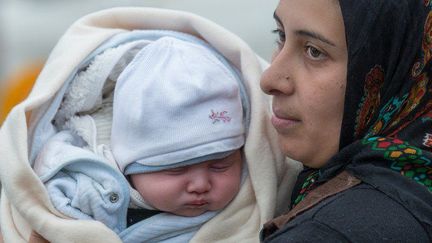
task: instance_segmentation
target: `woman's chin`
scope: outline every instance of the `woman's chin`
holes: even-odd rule
[[[286,138],[286,137],[279,135],[278,134],[279,146],[279,147],[282,153],[286,156],[294,160],[301,162],[301,157],[299,153],[298,147],[299,147],[297,143],[297,147],[295,141]]]

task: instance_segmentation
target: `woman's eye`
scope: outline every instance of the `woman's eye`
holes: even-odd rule
[[[305,47],[306,51],[306,53],[311,59],[316,60],[320,60],[325,58],[326,56],[327,55],[318,49],[312,46],[309,45]]]
[[[280,29],[276,29],[271,32],[278,35],[278,37],[277,42],[278,46],[283,46],[284,43],[286,39],[285,32]]]

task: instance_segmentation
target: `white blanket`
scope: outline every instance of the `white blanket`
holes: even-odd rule
[[[2,185],[1,202],[1,229],[5,242],[40,242],[41,237],[51,242],[121,242],[120,237],[102,223],[89,220],[73,220],[60,213],[53,207],[43,184],[32,168],[36,154],[47,140],[57,132],[50,122],[57,111],[46,113],[53,107],[59,107],[62,95],[66,90],[64,83],[70,82],[70,75],[90,60],[91,54],[95,53],[109,41],[110,45],[121,40],[123,34],[142,29],[163,29],[174,30],[191,34],[203,39],[215,48],[240,70],[246,85],[247,91],[251,100],[251,122],[244,149],[250,176],[245,182],[240,192],[228,207],[201,227],[190,242],[258,242],[259,231],[264,223],[273,217],[276,210],[284,210],[288,205],[294,180],[300,168],[299,163],[284,159],[278,148],[275,133],[269,123],[268,99],[259,88],[259,78],[266,64],[260,60],[250,48],[241,39],[219,26],[201,17],[184,12],[146,8],[115,8],[91,14],[82,18],[72,25],[61,39],[51,54],[30,95],[25,101],[14,108],[0,130],[0,177]],[[37,126],[44,123],[44,127]]]
[[[62,213],[75,219],[99,220],[119,235],[123,243],[152,242],[188,242],[205,222],[215,216],[218,212],[208,212],[196,217],[184,217],[163,213],[159,213],[149,218],[143,220],[126,229],[126,218],[129,201],[136,202],[144,202],[130,186],[118,167],[109,149],[110,139],[110,134],[102,135],[107,138],[106,143],[101,143],[99,138],[105,131],[95,124],[105,123],[110,128],[112,121],[112,110],[114,86],[119,75],[139,51],[154,40],[169,36],[203,45],[207,45],[195,37],[174,31],[148,30],[137,31],[133,33],[123,34],[124,45],[109,47],[92,59],[88,66],[80,67],[77,74],[72,74],[73,78],[66,91],[54,119],[58,132],[47,140],[40,151],[36,151],[38,155],[33,167],[47,188],[52,204]],[[39,123],[34,134],[40,133],[45,124]],[[242,93],[245,93],[243,83],[240,83]],[[58,109],[51,106],[46,113],[51,114],[50,109]],[[231,69],[230,64],[223,62],[227,67]],[[245,110],[249,111],[249,104],[247,103]],[[243,182],[248,173],[244,173]],[[249,102],[247,96],[244,102]],[[98,119],[98,114],[104,114]],[[129,199],[130,195],[129,190],[133,196]],[[143,207],[148,209],[148,204]],[[248,171],[244,166],[244,172]]]

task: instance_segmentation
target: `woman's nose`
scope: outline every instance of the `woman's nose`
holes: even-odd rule
[[[199,194],[208,192],[211,188],[211,182],[208,176],[204,173],[197,173],[192,177],[191,177],[186,188],[187,192],[192,193],[199,193]]]
[[[279,53],[279,55],[274,58],[271,64],[267,70],[265,70],[261,77],[260,84],[262,90],[267,94],[272,95],[276,95],[280,94],[289,95],[294,94],[295,88],[293,77],[290,73],[290,64],[287,57],[283,57],[284,53]]]

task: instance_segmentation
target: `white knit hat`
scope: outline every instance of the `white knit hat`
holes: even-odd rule
[[[167,169],[193,164],[212,159],[222,158],[244,145],[245,137],[245,132],[241,93],[239,89],[240,80],[237,74],[224,63],[214,50],[202,44],[178,39],[171,37],[163,37],[144,47],[122,73],[117,82],[114,96],[111,144],[114,156],[121,170],[126,174],[142,173]]]

